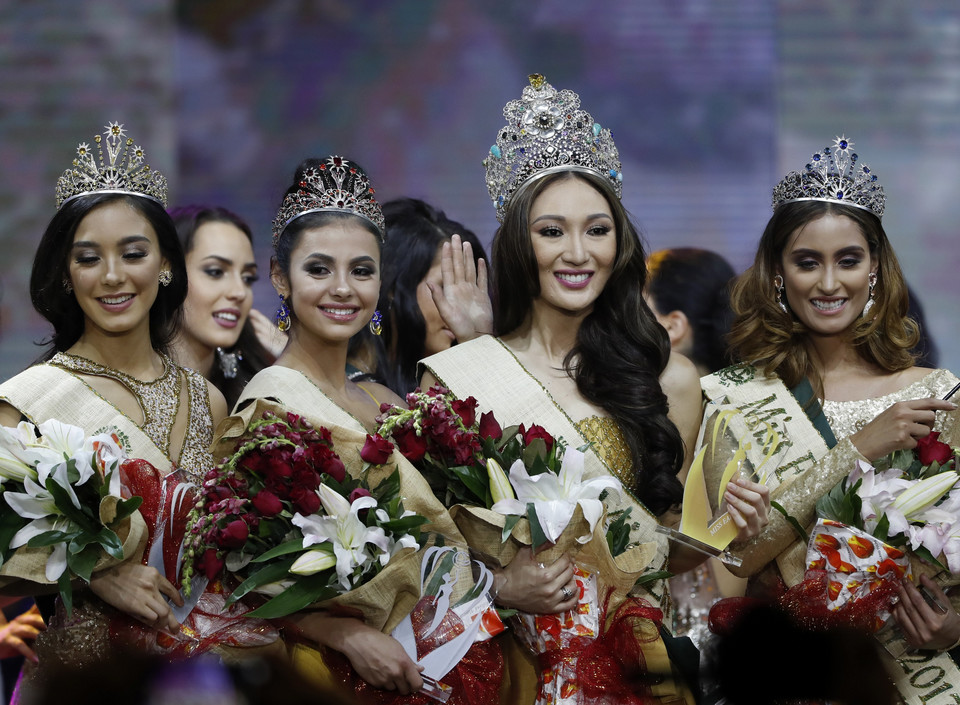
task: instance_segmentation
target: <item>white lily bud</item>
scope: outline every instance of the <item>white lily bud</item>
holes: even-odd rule
[[[948,471],[933,476],[920,481],[901,492],[893,502],[892,507],[902,512],[905,517],[909,518],[933,505],[954,487],[960,477],[956,471]]]
[[[321,549],[315,549],[302,554],[289,569],[290,573],[301,575],[311,575],[335,566],[337,562],[336,556],[332,552]]]
[[[505,499],[515,499],[516,495],[510,482],[502,468],[496,460],[491,458],[487,460],[487,468],[492,498],[495,503]]]

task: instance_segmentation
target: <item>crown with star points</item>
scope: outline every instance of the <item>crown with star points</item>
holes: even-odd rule
[[[867,165],[859,163],[859,155],[851,150],[855,144],[844,136],[836,137],[833,144],[814,154],[802,172],[793,171],[787,174],[773,189],[772,204],[774,209],[784,203],[812,200],[834,202],[863,209],[871,212],[879,218],[884,214],[885,196],[877,177]]]
[[[274,248],[284,229],[294,220],[306,214],[324,211],[341,212],[357,215],[373,224],[377,228],[381,241],[385,230],[385,220],[380,206],[374,196],[375,192],[365,172],[358,164],[340,156],[332,155],[321,160],[321,164],[304,169],[299,176],[298,190],[286,195],[273,222],[272,232]]]
[[[580,97],[570,89],[558,91],[539,74],[531,74],[520,99],[508,102],[502,111],[508,122],[499,132],[495,143],[484,161],[487,187],[495,207],[498,220],[502,222],[511,198],[532,182],[551,173],[566,170],[588,171],[599,175],[619,199],[622,194],[622,176],[620,159],[610,131],[596,123],[590,114],[580,108]]]
[[[143,149],[134,143],[133,139],[126,136],[123,125],[117,122],[110,122],[105,128],[104,134],[94,136],[94,149],[86,143],[79,144],[72,168],[65,170],[58,180],[56,190],[56,203],[58,211],[68,201],[81,196],[96,193],[120,193],[146,197],[166,207],[167,183],[165,177],[145,163]]]

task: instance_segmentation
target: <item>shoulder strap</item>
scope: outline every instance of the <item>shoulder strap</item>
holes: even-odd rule
[[[291,368],[274,365],[262,370],[253,377],[244,389],[234,408],[234,413],[256,400],[260,399],[273,400],[290,409],[301,409],[311,411],[305,416],[322,418],[330,423],[366,434],[363,424],[335,403],[311,380],[300,372]]]

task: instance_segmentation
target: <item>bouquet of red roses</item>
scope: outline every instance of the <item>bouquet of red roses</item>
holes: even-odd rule
[[[254,591],[271,598],[251,613],[252,617],[280,617],[350,591],[375,579],[384,568],[402,565],[419,547],[419,527],[427,521],[424,517],[405,511],[399,494],[399,479],[396,472],[373,489],[346,473],[344,465],[334,451],[328,430],[313,428],[305,419],[288,412],[285,417],[268,412],[252,420],[235,446],[234,452],[205,477],[202,495],[191,515],[185,574],[196,568],[213,580],[227,571],[242,579],[227,602],[234,602]],[[411,591],[417,577],[414,564],[409,579]]]

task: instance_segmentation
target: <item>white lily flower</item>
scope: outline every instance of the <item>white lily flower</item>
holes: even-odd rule
[[[22,422],[16,427],[8,427],[0,426],[0,484],[4,480],[9,479],[22,483],[25,477],[36,479],[35,465],[38,459],[31,447],[37,443],[36,431],[32,424]]]
[[[848,485],[851,486],[859,480],[861,485],[857,493],[862,498],[861,515],[866,531],[872,531],[899,494],[911,485],[911,482],[900,477],[901,471],[895,468],[879,473],[869,464],[858,460],[855,467],[848,480]]]
[[[337,559],[333,552],[322,549],[314,549],[303,554],[296,560],[289,570],[290,573],[301,575],[311,575],[334,566],[337,562]]]
[[[81,506],[74,489],[74,485],[82,485],[95,474],[94,464],[94,452],[91,444],[87,443],[83,429],[51,419],[40,424],[38,428],[43,437],[43,458],[36,465],[39,482],[44,485],[51,476],[55,482],[66,491],[75,507]],[[73,484],[68,475],[68,463],[72,458],[80,478]]]
[[[31,538],[49,531],[67,531],[74,527],[73,523],[59,512],[52,496],[47,490],[28,477],[24,483],[27,493],[7,492],[3,495],[10,507],[20,516],[32,520],[14,535],[10,543],[10,548],[18,548],[27,544]],[[67,542],[60,542],[52,546],[52,554],[48,557],[45,569],[46,578],[51,581],[56,581],[67,568]]]
[[[515,495],[512,487],[507,477],[499,463],[494,458],[488,458],[486,463],[491,493],[494,503],[507,499],[515,499]]]
[[[526,515],[528,503],[533,503],[535,512],[547,538],[551,543],[555,543],[572,518],[578,503],[592,530],[602,514],[603,506],[599,497],[605,489],[621,494],[622,488],[620,481],[610,476],[602,476],[583,481],[584,463],[584,454],[573,448],[566,448],[559,473],[545,472],[531,477],[521,460],[516,460],[510,469],[509,478],[518,499],[504,499],[493,505],[492,510],[505,515]]]
[[[890,507],[899,511],[909,520],[935,504],[954,487],[960,477],[956,471],[947,471],[921,480],[900,493]]]
[[[296,581],[293,579],[285,579],[273,582],[262,585],[255,589],[254,591],[269,597],[275,597],[294,585]]]
[[[109,495],[121,497],[121,482],[119,467],[122,462],[129,458],[114,436],[107,434],[101,434],[88,439],[87,444],[93,452],[93,457],[109,487]]]
[[[331,542],[337,559],[336,567],[340,585],[347,591],[352,587],[349,579],[356,567],[368,565],[374,558],[367,550],[367,544],[371,544],[382,552],[387,552],[389,544],[386,534],[381,527],[367,527],[358,517],[359,511],[376,507],[377,503],[373,497],[360,497],[351,504],[343,497],[321,483],[317,493],[327,514],[304,516],[298,513],[293,516],[292,523],[300,528],[304,535],[303,548],[325,542]]]

